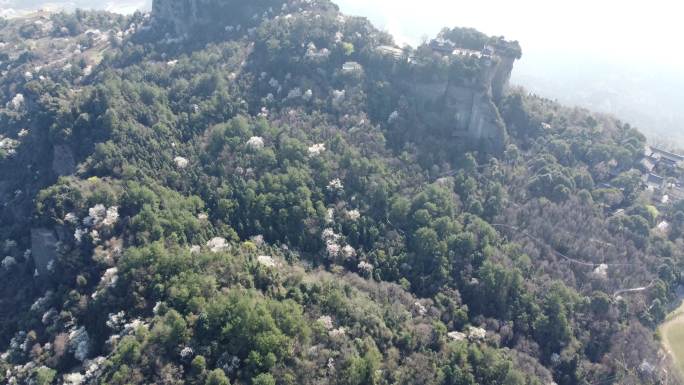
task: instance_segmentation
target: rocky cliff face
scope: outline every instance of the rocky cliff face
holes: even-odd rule
[[[442,107],[436,111],[432,110],[427,113],[440,115],[436,121],[447,128],[453,138],[461,144],[464,149],[476,149],[494,153],[501,153],[505,146],[507,135],[505,125],[500,115],[496,104],[504,96],[511,74],[515,58],[504,56],[488,59],[482,59],[480,73],[472,78],[465,78],[457,74],[452,74],[443,79],[434,80],[428,83],[417,81],[414,87],[415,94],[420,99]]]
[[[497,108],[489,94],[464,87],[452,87],[447,90],[446,99],[448,111],[454,118],[454,128],[452,135],[457,138],[464,138],[468,147],[472,148],[481,149],[487,152],[500,152],[504,149],[506,140],[506,130]]]
[[[496,102],[500,101],[509,85],[510,80],[516,58],[509,56],[500,56],[498,62],[494,68],[494,74],[491,81],[492,89],[492,96]]]
[[[73,152],[68,146],[64,145],[55,145],[53,151],[53,156],[52,169],[56,176],[62,176],[69,175],[74,173],[76,168],[76,163]]]
[[[50,263],[57,257],[58,252],[57,248],[58,240],[54,231],[44,228],[31,229],[31,250],[37,273],[42,276],[46,276],[49,272]]]

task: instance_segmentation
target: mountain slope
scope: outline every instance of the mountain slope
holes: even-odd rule
[[[430,44],[402,50],[364,19],[344,16],[328,1],[158,1],[152,15],[117,16],[105,13],[38,15],[1,23],[3,74],[0,86],[2,145],[0,234],[4,254],[0,292],[0,315],[0,378],[10,383],[371,384],[498,384],[659,383],[669,367],[660,357],[652,329],[662,320],[680,278],[682,205],[652,206],[636,170],[646,140],[627,124],[506,89],[513,62],[521,53],[518,44],[465,29],[446,29]],[[663,217],[673,224],[668,235],[653,230]],[[619,290],[638,287],[646,290],[615,296]]]

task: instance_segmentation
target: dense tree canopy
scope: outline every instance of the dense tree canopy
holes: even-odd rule
[[[446,60],[425,46],[405,49],[399,59],[377,49],[393,45],[392,38],[361,18],[344,16],[328,1],[263,1],[256,17],[238,12],[223,24],[187,32],[212,39],[174,39],[172,28],[140,13],[128,17],[89,12],[10,20],[0,24],[0,41],[15,41],[18,48],[0,48],[0,60],[7,69],[0,82],[0,256],[0,306],[0,340],[0,382],[50,384],[440,384],[659,384],[667,365],[659,360],[653,329],[662,320],[681,280],[684,204],[653,204],[637,170],[646,139],[628,124],[511,89],[497,102],[478,77],[484,63],[468,57]],[[459,139],[443,119],[454,105],[420,97],[414,86],[445,81],[466,91],[471,87],[487,97],[505,134],[505,150],[498,153]],[[493,43],[519,57],[521,47],[470,29],[445,29],[439,36],[469,50]],[[80,45],[78,54],[57,62],[61,41]],[[640,287],[646,289],[618,296],[619,290]],[[663,219],[670,225],[668,233],[657,229]]]

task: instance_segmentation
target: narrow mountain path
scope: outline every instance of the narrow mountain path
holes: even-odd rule
[[[558,251],[551,247],[551,249],[556,255],[569,262],[578,265],[596,268],[602,265],[609,267],[621,267],[632,266],[632,264],[620,263],[601,263],[603,264],[583,261],[570,257]],[[539,245],[545,246],[549,246],[547,243],[517,227],[505,224],[495,224],[490,225],[496,228],[506,228],[526,237],[530,239]],[[645,291],[649,289],[654,285],[655,281],[651,281],[648,285],[634,288],[626,288],[617,290],[613,293],[613,297],[616,297],[620,295],[636,293]]]

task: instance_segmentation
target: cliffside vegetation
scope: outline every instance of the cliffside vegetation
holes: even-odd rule
[[[684,203],[653,204],[637,171],[646,139],[629,124],[512,90],[496,101],[492,93],[494,75],[483,82],[484,61],[433,52],[428,46],[391,52],[392,38],[362,19],[343,15],[328,1],[291,1],[213,28],[222,34],[183,39],[175,22],[194,22],[173,12],[169,1],[157,1],[153,16],[80,12],[3,21],[0,34],[3,75],[0,81],[0,198],[0,248],[0,352],[0,382],[47,384],[469,384],[657,384],[675,381],[653,335],[680,283],[683,245]],[[480,95],[501,135],[502,150],[454,135],[444,117],[465,109],[459,98],[421,98],[420,86],[436,82],[432,68],[451,69],[444,89]],[[519,57],[519,45],[456,28],[443,36],[472,50],[483,41],[498,41]],[[232,6],[244,14],[243,2],[206,2],[196,21]],[[671,224],[668,232],[657,227],[664,218]]]

